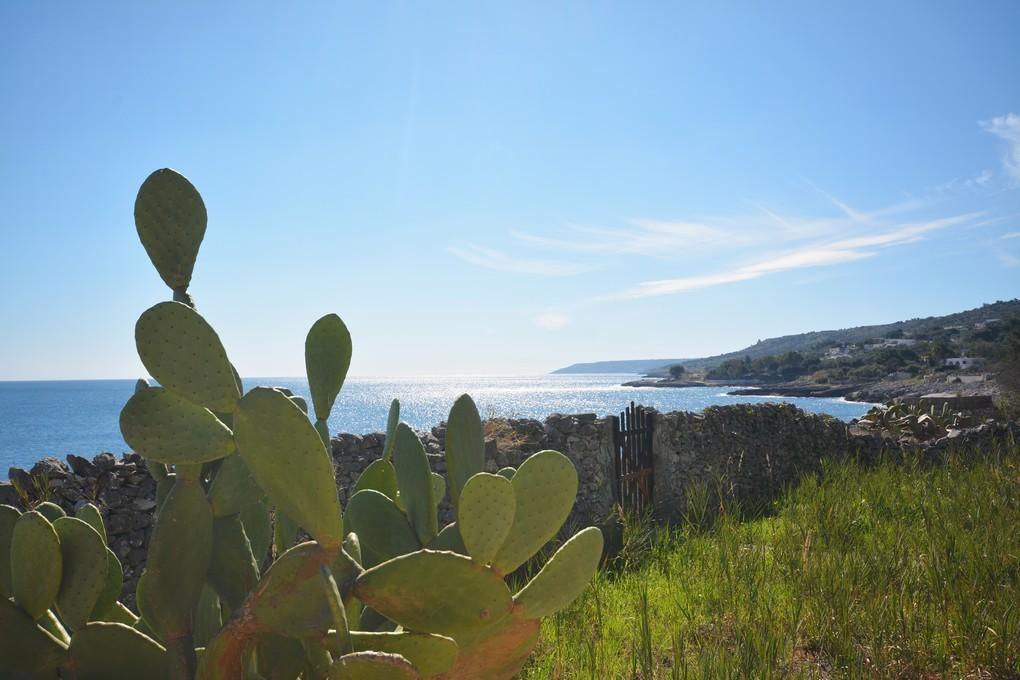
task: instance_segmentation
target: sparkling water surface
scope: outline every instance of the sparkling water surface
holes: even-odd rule
[[[402,419],[417,429],[427,429],[445,419],[456,397],[466,392],[473,397],[483,418],[493,416],[542,419],[551,413],[594,413],[600,416],[617,414],[632,401],[664,411],[686,410],[697,411],[711,405],[782,401],[792,403],[810,412],[825,413],[847,420],[863,415],[871,405],[835,399],[728,396],[726,387],[656,388],[622,387],[621,383],[636,378],[632,375],[600,375],[480,376],[455,376],[392,378],[352,377],[346,382],[329,423],[331,432],[363,433],[384,430],[390,400],[400,398]],[[0,479],[9,466],[29,467],[42,456],[53,456],[63,460],[69,452],[90,458],[103,450],[119,455],[128,449],[119,432],[118,413],[132,393],[135,380],[100,380],[92,381],[0,381]],[[309,399],[307,383],[303,378],[253,378],[244,380],[246,389],[256,385],[284,386]]]

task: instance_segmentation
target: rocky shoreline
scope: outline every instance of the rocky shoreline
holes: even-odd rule
[[[937,393],[949,393],[963,397],[989,397],[996,400],[1003,392],[1001,385],[990,379],[972,382],[964,382],[951,379],[921,379],[885,380],[864,383],[826,384],[797,381],[778,383],[767,383],[732,381],[702,381],[645,378],[624,383],[622,386],[668,388],[701,387],[738,387],[727,393],[736,396],[763,396],[829,398],[842,398],[848,401],[867,403],[886,403],[894,401],[915,401],[926,395]]]

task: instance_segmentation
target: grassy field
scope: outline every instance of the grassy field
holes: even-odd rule
[[[983,456],[954,455],[947,465],[885,464],[866,470],[848,462],[828,466],[821,477],[806,479],[778,504],[772,517],[740,522],[732,511],[724,511],[706,528],[696,528],[698,517],[687,528],[655,532],[639,523],[629,523],[625,549],[579,602],[544,625],[540,646],[522,677],[531,678],[930,678],[1020,678],[1020,457],[1015,447]],[[703,515],[705,500],[691,504],[692,515]]]

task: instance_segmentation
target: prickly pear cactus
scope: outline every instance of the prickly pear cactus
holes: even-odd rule
[[[328,420],[346,378],[352,352],[351,336],[340,317],[331,313],[314,322],[304,344],[310,401],[283,388],[256,387],[246,392],[214,328],[197,310],[188,288],[206,226],[206,209],[196,189],[180,173],[159,169],[142,184],[134,209],[141,243],[173,296],[143,312],[134,330],[138,355],[158,386],[141,379],[120,416],[126,442],[146,459],[157,488],[157,512],[146,565],[136,591],[139,617],[117,600],[124,579],[120,563],[108,547],[101,512],[88,504],[71,517],[50,503],[26,513],[0,505],[0,677],[25,673],[34,677],[232,680],[495,679],[514,677],[535,647],[541,619],[567,606],[588,585],[602,554],[602,534],[591,526],[566,541],[524,588],[511,592],[508,575],[531,559],[559,532],[574,502],[578,481],[572,463],[556,451],[540,451],[519,467],[486,474],[481,423],[474,403],[465,395],[457,400],[450,414],[447,447],[448,480],[432,472],[419,438],[399,418],[399,401],[391,406],[384,455],[364,471],[342,517],[329,449]],[[439,527],[437,505],[449,493],[458,521]],[[303,531],[313,540],[296,542]]]

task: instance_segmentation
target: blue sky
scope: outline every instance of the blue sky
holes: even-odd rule
[[[1020,2],[855,2],[755,3],[102,3],[10,2],[0,4],[0,288],[0,379],[132,377],[143,373],[133,348],[132,327],[139,313],[168,294],[137,241],[132,220],[133,195],[149,171],[168,165],[186,174],[205,195],[210,223],[191,287],[200,310],[217,328],[242,375],[300,375],[305,330],[323,312],[341,313],[355,336],[354,374],[541,373],[575,361],[704,355],[732,350],[773,335],[947,313],[1018,295],[1020,273]]]

